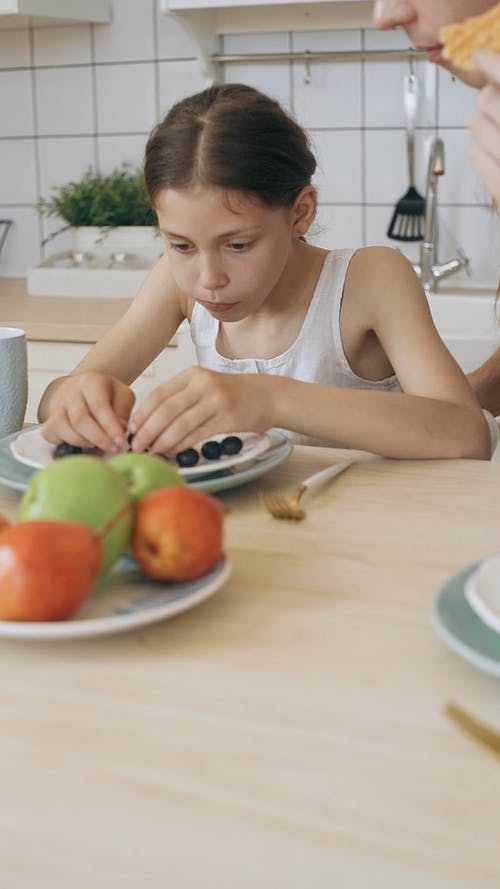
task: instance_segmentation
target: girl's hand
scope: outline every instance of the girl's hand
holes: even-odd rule
[[[270,405],[272,386],[266,384],[267,377],[251,374],[225,374],[195,367],[191,367],[155,389],[131,418],[129,429],[134,435],[132,450],[140,452],[147,449],[152,453],[164,454],[184,450],[217,433],[240,431],[252,431],[261,432],[273,425],[270,417],[271,411]]]
[[[470,125],[470,131],[475,143],[471,153],[472,163],[486,185],[496,203],[500,204],[500,53],[485,49],[476,51],[473,55],[474,63],[487,80],[486,85],[480,91],[477,102],[477,112]]]
[[[57,444],[64,442],[84,448],[97,447],[106,452],[117,452],[125,445],[127,422],[135,400],[135,395],[129,387],[116,378],[99,372],[91,371],[73,375],[60,382],[51,400],[49,417],[42,427],[42,435],[50,442]]]

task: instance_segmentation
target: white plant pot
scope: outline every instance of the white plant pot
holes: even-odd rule
[[[163,244],[156,228],[152,226],[120,226],[108,228],[103,228],[91,226],[81,226],[72,229],[72,243],[73,251],[78,253],[107,254],[120,252],[129,253],[141,253],[151,251],[159,256],[163,251]]]

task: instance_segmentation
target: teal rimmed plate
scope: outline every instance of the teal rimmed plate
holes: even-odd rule
[[[433,604],[431,618],[434,629],[445,644],[458,655],[482,671],[500,677],[500,634],[484,624],[469,605],[465,595],[465,586],[468,580],[477,569],[480,561],[463,569],[448,580],[439,592]]]
[[[267,433],[272,443],[270,449],[259,455],[253,460],[228,469],[215,469],[205,476],[195,476],[191,479],[187,479],[190,486],[208,493],[215,493],[247,483],[267,473],[284,461],[293,450],[293,446],[284,436],[277,432],[271,431]],[[0,439],[0,483],[13,490],[23,491],[27,488],[32,475],[36,470],[16,460],[11,452],[10,443],[21,434],[23,430]]]

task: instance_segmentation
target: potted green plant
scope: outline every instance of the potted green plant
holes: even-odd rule
[[[79,181],[54,188],[52,197],[39,203],[43,215],[60,218],[65,224],[43,242],[46,243],[64,230],[73,229],[73,249],[78,252],[127,251],[137,248],[158,248],[156,221],[156,216],[148,202],[142,172],[128,169],[124,166],[108,175],[95,174],[90,168]]]

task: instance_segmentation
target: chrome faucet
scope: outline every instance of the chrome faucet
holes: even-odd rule
[[[457,257],[441,264],[438,261],[438,231],[437,208],[437,191],[438,177],[443,175],[445,171],[444,160],[444,144],[442,139],[436,137],[431,145],[428,170],[426,194],[426,203],[423,240],[420,246],[420,263],[414,266],[417,273],[426,292],[433,292],[437,282],[468,266],[469,260],[461,250],[457,250]]]

